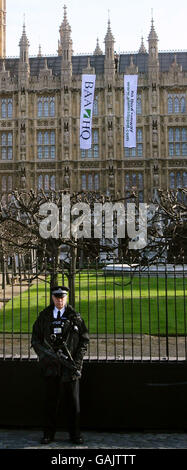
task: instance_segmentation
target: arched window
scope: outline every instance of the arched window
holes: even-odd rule
[[[173,102],[172,97],[168,97],[168,114],[172,114],[173,112]]]
[[[44,135],[44,158],[48,158],[49,156],[49,136],[48,132],[45,132]]]
[[[137,150],[137,156],[140,157],[143,155],[143,133],[142,129],[138,128],[140,129],[137,129],[137,143],[138,141]],[[136,156],[136,149],[134,149],[135,153],[134,155],[133,152],[133,148],[132,151],[132,156]]]
[[[6,108],[7,110],[6,105],[6,99],[2,99],[1,108],[1,114],[2,118],[6,118],[7,117],[7,113]]]
[[[173,142],[174,138],[174,132],[172,128],[169,128],[169,142]]]
[[[97,174],[95,174],[94,179],[94,186],[96,191],[100,190],[99,189],[99,175]]]
[[[56,184],[56,179],[55,175],[52,175],[50,179],[50,185],[52,190],[55,190]]]
[[[44,146],[44,158],[47,158],[45,159],[49,158],[49,147],[48,146]]]
[[[181,174],[179,173],[177,173],[176,182],[177,188],[181,188],[182,186],[182,181]]]
[[[8,133],[8,146],[12,146],[12,133]]]
[[[12,191],[12,176],[8,176],[8,191]]]
[[[125,187],[126,189],[130,189],[131,185],[130,182],[130,178],[129,174],[126,174],[125,177]]]
[[[43,177],[41,174],[38,178],[38,190],[42,189],[43,187]]]
[[[142,99],[140,95],[138,95],[137,98],[137,115],[141,115],[142,113]]]
[[[42,104],[42,100],[40,99],[38,99],[38,117],[42,117],[42,111],[43,107]]]
[[[50,98],[50,116],[53,117],[55,116],[55,99],[54,98]]]
[[[187,129],[186,128],[182,128],[182,140],[183,142],[187,142]]]
[[[175,140],[176,142],[180,142],[180,130],[181,129],[177,128],[175,130]]]
[[[142,203],[144,202],[144,192],[143,191],[139,191],[139,195],[138,193],[139,198],[139,202]]]
[[[8,147],[8,160],[12,160],[13,155],[12,148],[13,147]]]
[[[44,101],[44,117],[48,117],[49,113],[49,104],[48,100],[49,102],[48,98],[45,98]]]
[[[187,142],[185,143],[183,143],[182,146],[182,156],[187,156]]]
[[[92,175],[88,175],[88,190],[92,191],[93,189],[93,179]]]
[[[125,148],[125,156],[128,157],[130,156],[130,148],[126,147]]]
[[[175,113],[179,113],[180,110],[179,105],[179,98],[177,97],[175,97],[174,102],[174,107]]]
[[[9,99],[8,102],[8,118],[12,118],[13,112],[13,104],[12,99]]]
[[[42,159],[43,155],[42,148],[42,146],[38,146],[37,153],[39,159]]]
[[[86,176],[84,173],[81,177],[82,182],[81,180],[81,182],[82,190],[86,190]]]
[[[142,173],[138,173],[138,185],[139,189],[143,189],[143,174]]]
[[[44,145],[49,145],[49,136],[48,132],[45,132],[44,135]]]
[[[1,157],[3,160],[7,159],[11,160],[13,157],[13,146],[12,148],[13,142],[13,136],[11,132],[7,133],[2,133],[1,136]]]
[[[134,147],[130,149],[131,151],[131,155],[132,157],[136,157],[136,148]],[[139,143],[138,145],[140,145]]]
[[[44,96],[40,96],[38,99],[38,117],[49,117],[47,116],[54,117],[55,115],[55,98],[54,96],[50,97]]]
[[[183,172],[183,188],[187,188],[187,172]]]
[[[95,158],[98,158],[99,156],[99,133],[98,129],[95,129],[93,132],[93,152],[92,156]]]
[[[7,156],[6,147],[2,147],[1,155],[3,160],[6,160]]]
[[[55,131],[39,131],[37,135],[37,150],[38,158],[50,158],[52,159],[56,158],[56,152],[55,139],[56,141],[55,135]]]
[[[50,155],[51,159],[55,159],[56,157],[56,151],[55,146],[51,146],[50,151],[51,149],[51,154]]]
[[[182,114],[186,112],[186,104],[185,99],[183,96],[181,99],[181,104],[180,102],[181,106],[181,112]]]
[[[170,175],[170,189],[175,189],[175,176],[173,172],[171,172]]]
[[[173,156],[174,154],[174,144],[173,143],[169,143],[169,156]]]
[[[133,173],[132,176],[132,186],[135,187],[137,186],[137,177],[136,173]]]
[[[176,143],[175,146],[175,154],[176,156],[180,156],[181,152],[180,145],[180,143]]]
[[[98,96],[96,96],[94,100],[93,107],[93,114],[94,116],[98,116]]]
[[[49,175],[45,175],[44,183],[44,187],[45,191],[48,191],[49,189]]]
[[[93,132],[93,140],[94,144],[98,144],[99,140],[99,134],[98,129],[95,129]]]
[[[6,146],[7,142],[6,134],[4,132],[1,137],[1,144],[2,146]]]
[[[42,132],[38,132],[38,145],[42,145],[43,141],[42,136]]]
[[[55,145],[55,132],[53,131],[51,131],[50,137],[51,145]]]
[[[86,150],[85,149],[81,149],[81,158],[85,158],[86,156]]]
[[[141,143],[143,140],[143,134],[142,129],[138,128],[140,129],[137,129],[137,139],[138,143]]]
[[[99,145],[95,144],[93,150],[93,156],[94,158],[98,158],[99,157],[98,146]]]
[[[6,176],[2,176],[2,191],[6,191],[7,189],[7,185]]]

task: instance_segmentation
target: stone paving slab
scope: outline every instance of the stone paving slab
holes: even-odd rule
[[[166,433],[134,432],[122,432],[118,433],[114,432],[105,432],[83,431],[84,443],[82,446],[77,446],[68,441],[68,434],[64,432],[56,432],[55,441],[47,446],[40,445],[42,434],[40,430],[26,430],[0,429],[0,449],[78,449],[76,448],[83,449],[187,449],[187,434],[175,432]]]

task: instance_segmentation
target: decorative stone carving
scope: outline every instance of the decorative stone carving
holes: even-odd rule
[[[68,166],[65,167],[64,178],[64,189],[69,189],[70,187],[70,171]]]
[[[114,170],[113,165],[109,165],[109,189],[113,189],[114,187]]]
[[[20,175],[20,185],[21,189],[25,189],[26,187],[26,170],[24,166],[22,168],[21,166]]]
[[[23,120],[21,123],[21,129],[20,138],[20,142],[21,146],[25,146],[26,144],[26,128],[25,123]]]
[[[21,93],[21,97],[20,102],[21,113],[25,113],[26,109],[26,99],[25,92],[23,93]]]
[[[128,74],[137,74],[138,72],[138,67],[134,64],[133,60],[133,56],[131,56],[130,59],[130,64],[127,68],[126,66],[125,73]]]

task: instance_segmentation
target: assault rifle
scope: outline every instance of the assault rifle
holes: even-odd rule
[[[62,344],[63,347],[66,352],[66,354],[63,353],[62,349],[59,349],[56,353],[54,350],[51,345],[50,345],[46,339],[44,339],[44,342],[47,347],[40,345],[37,347],[38,351],[43,353],[49,357],[57,362],[59,362],[64,366],[70,369],[77,378],[81,376],[81,374],[79,370],[78,370],[74,360],[68,348],[66,343],[64,341]]]

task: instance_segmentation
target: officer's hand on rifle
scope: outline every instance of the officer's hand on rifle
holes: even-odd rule
[[[60,361],[62,358],[65,359],[70,362],[73,373],[72,376],[72,380],[74,380],[81,377],[81,373],[80,372],[77,368],[72,359],[72,362],[69,357],[64,355],[64,354],[60,348],[57,352],[57,357],[58,357]]]
[[[65,356],[62,351],[63,350],[59,349],[56,354],[59,359],[63,359],[68,360],[69,359],[68,356]]]
[[[73,373],[72,378],[72,380],[75,380],[81,377],[81,373],[78,369]]]

